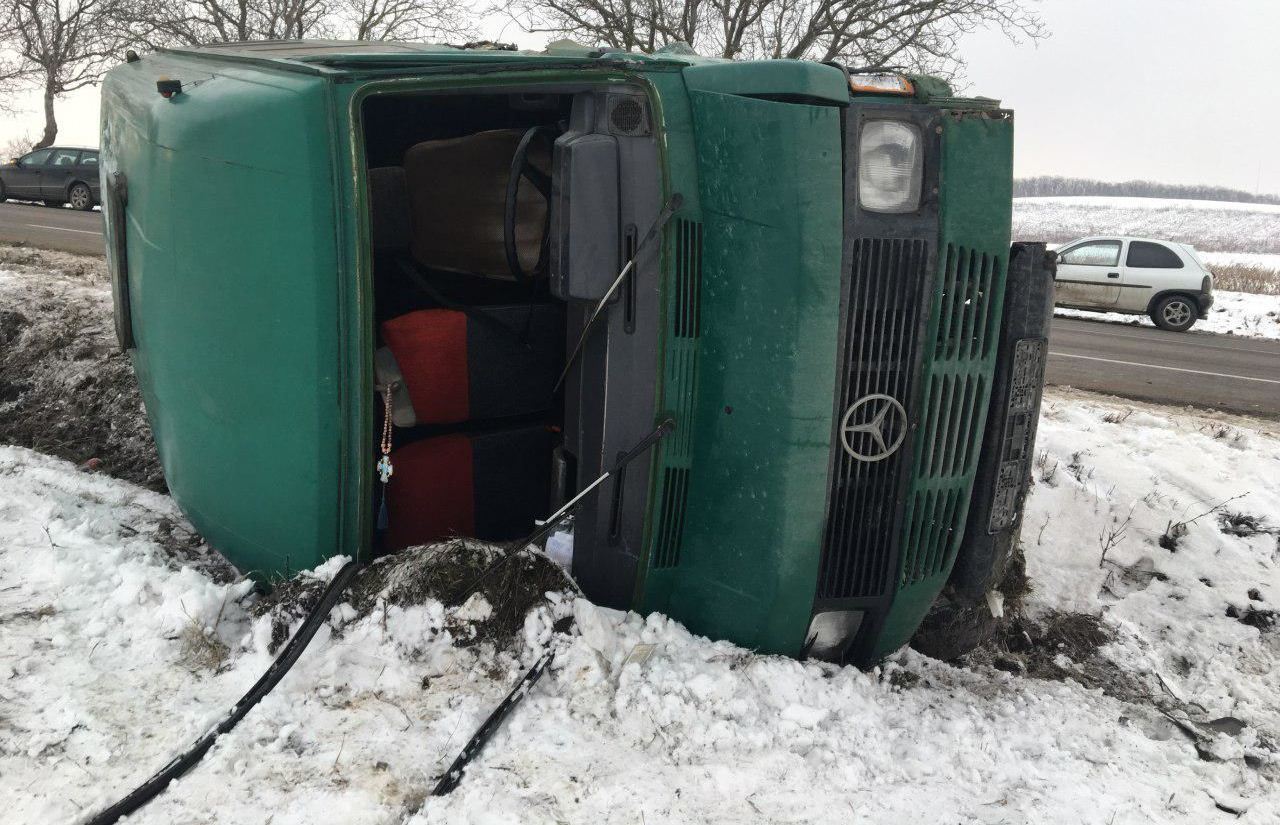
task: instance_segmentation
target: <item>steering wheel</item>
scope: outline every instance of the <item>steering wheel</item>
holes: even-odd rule
[[[531,284],[534,275],[546,271],[549,255],[549,237],[551,205],[551,177],[530,163],[529,154],[535,140],[541,135],[554,136],[556,130],[549,126],[533,126],[525,132],[518,143],[512,158],[511,169],[506,189],[504,231],[504,243],[506,260],[510,271],[517,281]],[[517,247],[516,228],[518,193],[522,178],[527,178],[547,202],[547,206],[538,260],[532,273],[526,272],[521,264]]]

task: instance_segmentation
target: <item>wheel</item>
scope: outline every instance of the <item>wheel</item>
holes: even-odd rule
[[[1185,331],[1191,327],[1199,317],[1199,311],[1198,306],[1194,300],[1184,295],[1170,295],[1157,302],[1150,314],[1152,319],[1156,325],[1164,329],[1174,331]]]
[[[88,211],[92,209],[93,205],[93,198],[90,188],[85,183],[76,183],[70,189],[68,195],[68,199],[72,207],[77,210],[84,211]]]
[[[551,181],[550,177],[531,163],[529,157],[535,139],[541,138],[553,142],[556,136],[554,128],[543,126],[533,126],[525,132],[518,143],[513,156],[505,197],[504,224],[504,249],[509,269],[516,281],[527,284],[532,283],[535,274],[540,274],[546,271],[549,256]],[[525,271],[520,261],[515,233],[519,186],[522,178],[527,178],[548,204],[544,224],[538,260],[532,273]]]

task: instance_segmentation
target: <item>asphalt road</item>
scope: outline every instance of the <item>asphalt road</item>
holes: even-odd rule
[[[1152,328],[1060,317],[1053,320],[1047,378],[1049,384],[1064,385],[1158,403],[1184,404],[1280,419],[1280,342],[1202,333],[1174,333]],[[21,242],[38,247],[87,254],[103,254],[101,213],[4,202],[0,206],[0,241]]]
[[[22,243],[35,247],[84,254],[103,255],[102,218],[100,211],[81,212],[66,208],[47,207],[35,204],[7,202],[0,204],[0,242]]]
[[[1056,317],[1051,332],[1047,382],[1160,403],[1184,404],[1280,419],[1280,341],[1191,332],[1182,333],[1082,319]]]

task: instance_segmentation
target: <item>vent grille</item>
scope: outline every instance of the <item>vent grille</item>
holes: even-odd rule
[[[672,568],[679,565],[688,494],[692,447],[691,421],[700,327],[700,297],[702,273],[703,224],[682,218],[674,220],[673,269],[674,287],[668,309],[669,338],[664,373],[664,398],[678,426],[662,443],[662,468],[661,485],[655,493],[659,504],[651,555],[651,565],[655,568]]]
[[[644,106],[636,98],[621,96],[611,96],[610,101],[609,116],[611,131],[615,134],[631,136],[647,134],[648,132]]]
[[[693,338],[698,336],[700,324],[700,289],[702,272],[703,226],[700,222],[678,219],[676,223],[675,265],[676,295],[676,309],[673,321],[673,332],[676,337]]]
[[[888,395],[903,405],[909,420],[914,413],[912,383],[919,352],[920,308],[929,289],[929,245],[923,240],[883,239],[857,239],[854,244],[847,311],[843,334],[843,362],[839,379],[838,423],[857,400],[876,394]],[[873,462],[857,460],[844,450],[837,435],[826,539],[820,566],[818,589],[820,598],[872,597],[883,594],[893,579],[890,570],[896,537],[893,529],[901,481],[911,465],[911,450],[906,443],[889,457]]]
[[[936,340],[936,356],[940,359],[979,359],[987,357],[995,337],[991,328],[995,318],[989,297],[996,277],[1001,271],[1002,262],[999,257],[978,252],[955,245],[947,245],[942,273],[942,290]]]
[[[668,568],[678,566],[680,559],[680,548],[687,498],[688,477],[689,469],[681,467],[665,467],[663,477],[663,489],[661,505],[661,514],[656,532],[655,549],[653,566],[657,568]]]
[[[1005,260],[1001,257],[949,243],[940,266],[942,289],[936,301],[936,331],[921,408],[920,441],[901,535],[903,540],[900,584],[906,586],[945,572],[959,544],[967,511],[989,401],[991,352],[997,343],[996,326],[998,319],[992,295],[1003,290]]]

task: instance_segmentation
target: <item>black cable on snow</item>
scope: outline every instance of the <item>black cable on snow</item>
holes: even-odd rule
[[[117,802],[85,822],[84,825],[111,825],[123,817],[133,813],[164,791],[170,782],[180,777],[201,760],[213,745],[217,737],[232,730],[258,702],[268,694],[288,672],[304,651],[362,565],[350,561],[338,571],[322,593],[318,602],[268,669],[246,694],[235,704],[229,714],[214,728],[144,783]]]
[[[165,790],[170,782],[182,776],[203,758],[219,736],[233,729],[284,677],[304,651],[362,565],[353,561],[344,565],[327,585],[315,606],[266,672],[236,704],[224,719],[191,747],[122,799],[85,822],[84,825],[113,825],[121,818],[135,812]],[[485,721],[471,738],[432,791],[433,796],[446,795],[458,786],[467,764],[478,754],[512,710],[519,704],[541,677],[553,659],[554,650],[548,649]],[[593,490],[609,477],[615,475],[676,428],[674,420],[669,418],[664,420],[603,474],[560,509],[520,544],[526,546],[545,538]],[[507,553],[483,572],[469,587],[469,592],[485,577],[512,557],[513,553]]]
[[[548,649],[522,678],[473,735],[431,792],[431,796],[443,796],[454,790],[459,784],[462,778],[464,768],[484,747],[497,729],[505,719],[533,688],[551,662],[554,656],[554,650]]]
[[[485,746],[499,726],[532,689],[548,667],[554,656],[554,649],[548,648],[471,737],[432,791],[431,796],[443,796],[454,790],[461,781],[464,769]],[[628,464],[647,451],[677,427],[673,418],[667,418],[618,460],[615,465],[582,490],[570,501],[562,507],[528,537],[518,543],[523,547],[547,537],[562,520],[592,491],[598,488],[602,482],[611,476],[615,476]],[[463,594],[464,599],[487,576],[514,556],[514,552],[508,552],[482,572]],[[557,630],[568,629],[557,626]]]

